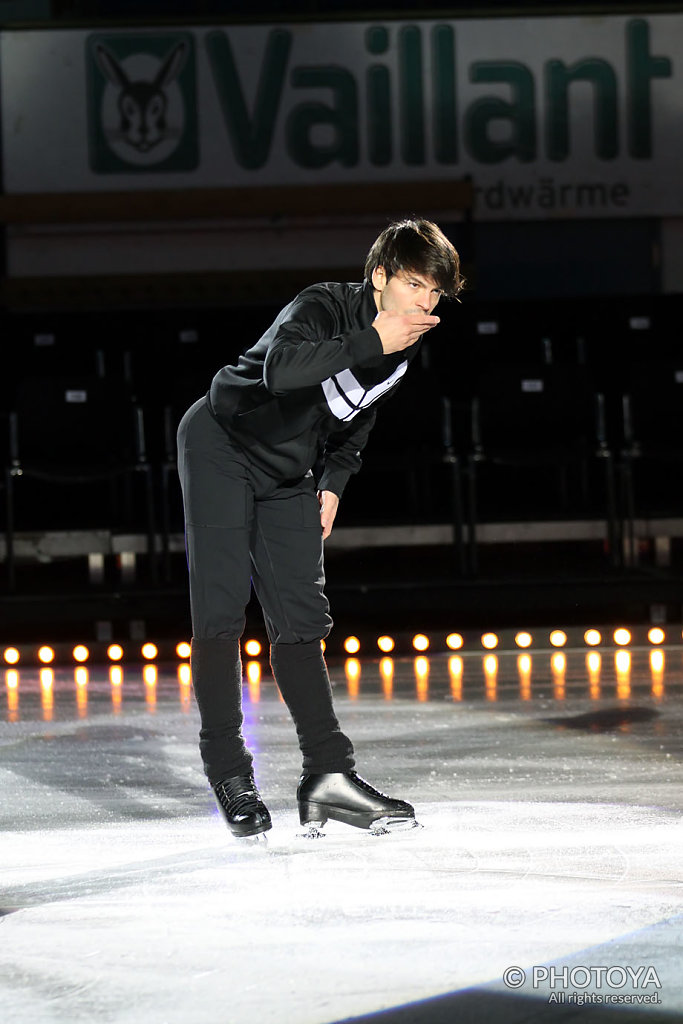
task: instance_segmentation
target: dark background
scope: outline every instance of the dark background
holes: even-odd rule
[[[624,431],[623,396],[643,385],[643,366],[674,368],[680,357],[681,295],[662,293],[659,221],[649,218],[480,224],[470,215],[442,225],[461,252],[468,285],[461,302],[441,305],[442,324],[424,344],[422,359],[382,414],[367,449],[365,470],[349,484],[336,522],[339,529],[412,526],[418,545],[329,546],[328,589],[339,629],[484,628],[600,622],[681,620],[681,543],[676,537],[660,551],[651,536],[629,541],[628,517],[673,519],[681,515],[681,414],[656,382],[646,391],[637,427],[654,438],[633,455]],[[219,298],[211,285],[182,294],[160,283],[153,294],[103,299],[61,296],[32,303],[5,296],[0,313],[5,370],[0,391],[4,439],[22,380],[34,375],[103,374],[119,395],[143,409],[158,531],[162,528],[168,420],[206,390],[213,374],[255,340],[304,281],[294,275],[245,280]],[[177,544],[155,567],[144,553],[137,558],[134,578],[125,580],[116,557],[107,558],[103,578],[94,582],[83,557],[20,558],[0,594],[0,642],[20,642],[47,628],[53,639],[92,636],[99,622],[110,622],[113,636],[124,637],[141,621],[148,635],[189,636],[184,556]],[[570,524],[599,521],[604,512],[603,463],[595,462],[596,437],[587,437],[579,461],[563,473],[563,452],[577,440],[542,426],[524,439],[512,437],[519,415],[503,397],[486,419],[491,453],[496,444],[516,448],[517,462],[488,456],[476,463],[478,524],[569,523],[562,538],[551,542],[521,534],[470,549],[447,543],[424,543],[429,526],[454,522],[453,458],[460,468],[464,518],[473,471],[472,403],[495,371],[586,381],[604,399],[603,445],[614,469],[615,533],[610,546],[602,539],[577,540]],[[154,3],[53,2],[48,25],[137,25],[164,20],[318,18],[367,11],[367,5],[348,1]],[[22,480],[17,488],[16,531],[98,529],[123,509],[132,533],[145,533],[143,505],[136,493],[114,501],[107,485],[49,489],[45,480]],[[376,13],[427,16],[430,11],[467,16],[618,12],[633,9],[623,4],[488,3],[485,7],[435,2],[423,7],[397,0],[371,5]],[[169,470],[168,524],[177,541],[182,525],[177,480]],[[676,4],[640,4],[637,11],[680,10]],[[636,508],[630,508],[626,480],[633,470]],[[538,447],[545,449],[545,464],[533,465]],[[259,627],[259,610],[250,607],[250,622]],[[3,448],[5,466],[10,466],[8,439]],[[320,266],[318,280],[335,269]]]

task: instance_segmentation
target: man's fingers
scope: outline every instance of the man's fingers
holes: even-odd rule
[[[318,492],[318,498],[321,510],[320,515],[323,540],[327,539],[331,532],[336,515],[339,503],[339,499],[337,495],[328,491]]]
[[[425,314],[415,314],[410,316],[411,322],[421,325],[434,326],[440,322],[440,318],[438,316]]]
[[[427,331],[439,324],[441,318],[424,312],[414,312],[399,314],[395,311],[380,311],[374,321],[374,325],[380,336],[383,350],[385,354],[402,351],[416,342]]]
[[[384,310],[376,313],[375,320],[382,320],[391,319],[398,320],[404,317],[407,323],[437,325],[440,321],[440,317],[430,314],[420,312],[414,313],[406,313],[402,314],[394,310]]]
[[[321,516],[322,536],[325,541],[331,533],[333,525],[334,520],[334,516],[329,517]]]

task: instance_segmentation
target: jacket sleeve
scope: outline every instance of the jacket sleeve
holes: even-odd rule
[[[319,384],[331,376],[354,365],[362,366],[373,362],[384,354],[378,332],[371,326],[356,332],[335,334],[335,323],[331,310],[327,309],[320,297],[303,295],[295,299],[276,326],[266,354],[263,373],[266,388],[273,395],[283,395],[290,391]]]
[[[323,469],[317,485],[319,491],[329,490],[340,497],[351,475],[357,473],[362,465],[361,454],[367,443],[368,438],[376,419],[377,413],[381,406],[395,394],[401,382],[400,381],[378,398],[372,406],[362,411],[345,427],[333,432],[327,437],[323,454]],[[408,357],[410,362],[415,356],[420,348],[419,343],[414,346]]]
[[[330,434],[326,440],[323,457],[324,467],[317,486],[320,491],[328,490],[341,497],[344,489],[351,475],[358,472],[362,464],[361,453],[364,448],[376,418],[376,406],[358,414],[348,426]]]

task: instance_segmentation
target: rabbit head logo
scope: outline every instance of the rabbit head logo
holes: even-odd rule
[[[187,147],[188,112],[188,100],[194,104],[194,76],[185,74],[191,47],[187,38],[153,38],[153,45],[138,36],[122,41],[120,37],[111,36],[105,39],[100,37],[91,41],[91,64],[96,78],[94,91],[95,147],[94,169],[103,171],[158,169],[177,169],[188,166],[186,156],[180,166],[176,151]]]

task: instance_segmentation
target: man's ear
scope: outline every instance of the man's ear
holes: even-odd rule
[[[383,266],[377,266],[372,273],[372,285],[377,290],[382,290],[386,285],[387,281],[387,277],[385,269]]]

